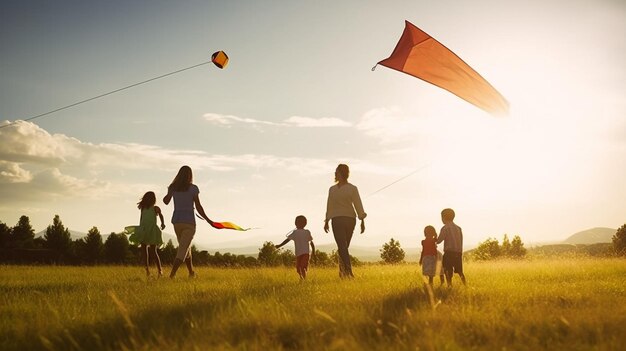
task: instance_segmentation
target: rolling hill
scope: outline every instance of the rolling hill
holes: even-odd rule
[[[604,243],[608,243],[612,242],[612,236],[616,233],[616,229],[602,227],[598,227],[579,232],[572,235],[563,241],[563,243],[568,244],[587,244]]]

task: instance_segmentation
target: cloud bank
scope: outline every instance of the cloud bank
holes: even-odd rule
[[[51,134],[31,122],[19,122],[12,126],[0,129],[0,196],[5,201],[29,201],[43,197],[47,198],[68,195],[83,197],[94,197],[111,196],[125,192],[133,186],[132,181],[123,178],[125,173],[137,171],[146,173],[163,172],[171,173],[185,163],[195,170],[209,170],[219,172],[229,172],[245,170],[255,173],[262,169],[273,169],[292,172],[302,175],[312,175],[331,172],[335,164],[320,158],[287,157],[264,154],[251,154],[229,155],[211,154],[198,150],[169,149],[158,146],[133,143],[105,143],[95,144],[86,142],[61,134]],[[291,124],[330,124],[336,122],[320,120],[314,122],[304,119],[294,119]]]

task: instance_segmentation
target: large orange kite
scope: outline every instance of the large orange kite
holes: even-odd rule
[[[405,20],[405,29],[393,52],[390,57],[377,63],[416,77],[446,90],[493,115],[504,115],[508,114],[509,105],[503,96],[479,74],[454,53],[432,37],[409,22]]]

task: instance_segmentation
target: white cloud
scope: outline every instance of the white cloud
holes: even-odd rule
[[[137,171],[152,174],[156,172],[165,172],[172,173],[184,164],[190,165],[195,171],[208,170],[220,172],[232,172],[238,170],[245,170],[263,177],[268,170],[276,170],[292,172],[302,176],[316,175],[331,172],[335,165],[323,159],[315,158],[287,157],[264,154],[243,154],[237,155],[211,154],[197,150],[183,150],[169,149],[154,145],[109,143],[93,144],[60,134],[52,135],[35,124],[27,122],[20,122],[13,126],[0,129],[0,197],[5,201],[30,201],[45,198],[56,198],[67,195],[99,198],[105,196],[114,196],[134,191],[138,188],[142,188],[147,184],[138,184],[125,175],[129,172]]]
[[[224,115],[212,113],[207,113],[202,116],[208,121],[213,124],[229,127],[235,124],[245,124],[253,126],[257,126],[264,125],[282,127],[312,128],[327,127],[348,127],[352,124],[338,118],[329,117],[317,118],[297,116],[290,117],[281,122],[275,122],[260,120],[249,118],[245,118],[229,115]]]
[[[32,162],[51,166],[60,164],[69,156],[78,152],[75,148],[77,140],[68,137],[64,135],[56,134],[52,135],[30,122],[17,121],[14,125],[0,129],[0,160],[18,162]]]
[[[232,174],[234,178],[242,174],[250,174],[253,180],[274,179],[283,177],[287,179],[296,177],[306,182],[311,181],[322,175],[332,176],[332,172],[338,163],[348,163],[354,171],[360,174],[395,175],[398,171],[379,164],[358,159],[341,160],[310,157],[289,157],[266,154],[210,154],[205,151],[170,149],[154,145],[111,143],[92,144],[61,134],[50,134],[33,123],[21,122],[18,126],[0,129],[0,198],[7,203],[26,205],[34,202],[51,201],[69,198],[74,199],[91,199],[120,198],[143,191],[160,187],[164,177],[168,181],[181,165],[187,164],[195,171],[211,171],[218,178],[217,172]]]
[[[292,125],[296,127],[347,127],[351,126],[351,123],[345,121],[337,118],[331,118],[327,117],[321,118],[316,119],[316,118],[296,116],[293,116],[285,120],[284,122]]]
[[[203,116],[206,120],[214,124],[222,125],[224,126],[228,126],[232,125],[236,123],[251,124],[258,124],[265,125],[280,126],[284,124],[265,121],[248,118],[244,118],[230,115],[223,115],[212,113],[205,113]]]
[[[20,167],[18,163],[4,161],[0,160],[0,183],[23,183],[31,181],[33,177],[30,172]]]
[[[64,194],[79,196],[83,194],[87,196],[93,196],[107,191],[110,186],[108,182],[102,181],[95,179],[83,179],[61,173],[60,169],[54,168],[50,169],[47,169],[36,174],[33,180],[33,185],[40,187],[42,191],[49,191],[52,189],[56,189],[51,192],[56,192],[60,189]]]
[[[63,196],[99,198],[111,192],[111,184],[105,181],[94,179],[83,179],[63,174],[58,168],[50,168],[34,173],[25,181],[8,184],[0,180],[0,198],[10,203],[22,203],[34,201],[40,201],[59,198]]]

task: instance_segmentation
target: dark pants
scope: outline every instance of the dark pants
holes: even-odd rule
[[[338,248],[340,277],[351,277],[353,276],[348,248],[353,234],[356,223],[356,218],[340,216],[332,218],[332,228],[335,240]]]

